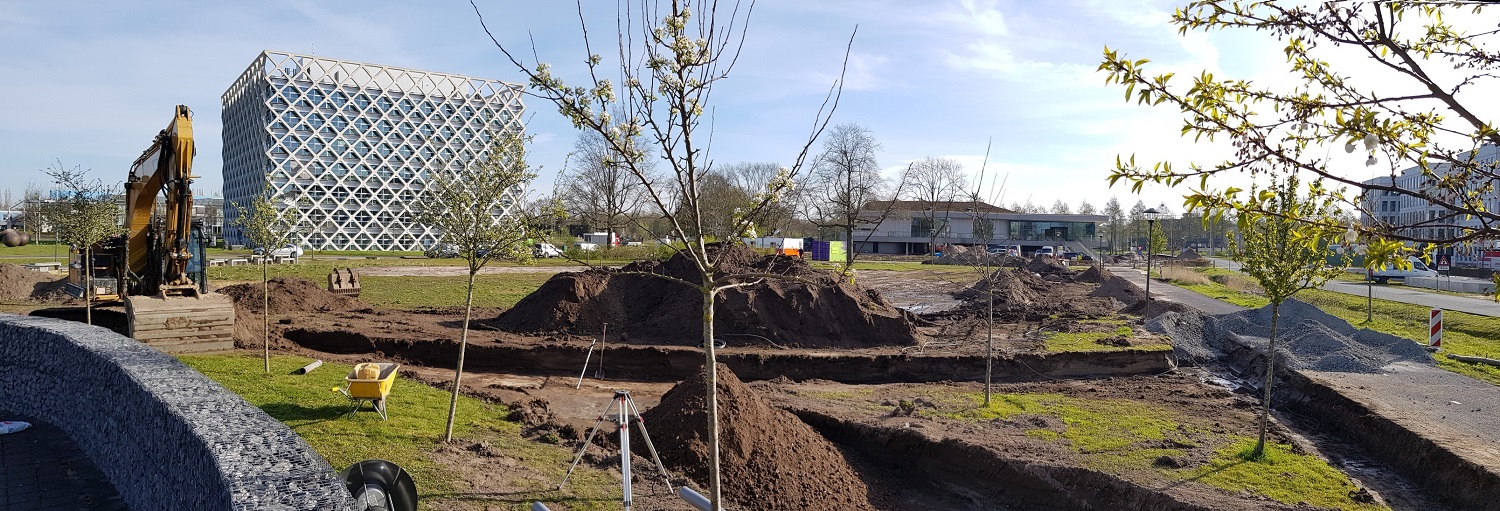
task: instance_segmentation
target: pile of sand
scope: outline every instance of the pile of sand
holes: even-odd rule
[[[770,511],[874,510],[869,501],[869,489],[835,446],[790,412],[773,407],[743,383],[726,366],[719,364],[717,374],[719,413],[722,493],[726,499],[740,504],[734,508]],[[665,464],[687,476],[704,489],[708,486],[708,458],[706,396],[706,375],[701,370],[664,394],[657,406],[641,414]],[[633,442],[639,455],[649,456],[642,445]]]
[[[64,301],[71,298],[61,290],[67,279],[58,279],[49,273],[30,270],[18,265],[6,263],[0,263],[0,301],[45,301],[49,302]]]
[[[720,275],[749,273],[782,275],[796,279],[764,278],[756,286],[724,290],[718,294],[715,312],[715,334],[733,344],[764,344],[762,338],[783,346],[820,347],[860,347],[916,344],[919,337],[910,314],[889,304],[878,292],[840,281],[833,273],[814,268],[800,258],[761,254],[735,244],[726,250],[715,245],[709,255],[720,259]],[[702,293],[680,281],[695,282],[702,280],[696,267],[686,255],[679,254],[664,262],[636,262],[617,270],[601,269],[557,274],[490,323],[506,331],[531,334],[554,333],[593,334],[607,322],[612,336],[619,334],[622,342],[697,345],[701,343]]]

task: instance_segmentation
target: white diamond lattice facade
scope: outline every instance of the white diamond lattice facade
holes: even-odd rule
[[[248,204],[270,187],[283,206],[297,208],[298,244],[314,250],[420,250],[437,242],[439,232],[414,221],[430,172],[458,170],[485,151],[494,134],[504,131],[522,134],[522,86],[499,81],[265,50],[222,96],[225,237],[232,243],[247,244],[236,224],[239,215],[233,204]],[[513,213],[525,191],[520,186],[496,213],[499,217]]]

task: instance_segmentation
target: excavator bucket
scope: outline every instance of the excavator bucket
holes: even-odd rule
[[[200,293],[195,296],[129,296],[124,299],[131,337],[166,353],[175,353],[228,350],[233,349],[235,310],[232,300],[228,296],[216,293]]]
[[[362,288],[359,278],[352,268],[336,268],[328,275],[328,291],[335,294],[343,295],[353,297],[358,297]]]

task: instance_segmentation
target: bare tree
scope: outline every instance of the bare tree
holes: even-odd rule
[[[681,244],[680,253],[697,269],[697,280],[675,280],[702,295],[702,330],[705,361],[710,501],[713,509],[721,509],[721,498],[716,354],[713,334],[714,304],[719,291],[754,285],[762,279],[784,277],[779,275],[751,275],[720,272],[726,250],[712,252],[704,239],[700,214],[704,199],[700,189],[710,170],[706,128],[703,122],[717,84],[729,77],[744,40],[752,9],[737,2],[720,3],[713,0],[675,0],[671,2],[645,1],[621,3],[615,20],[618,82],[602,77],[604,57],[594,53],[580,2],[580,21],[588,54],[585,85],[573,86],[556,76],[545,62],[528,64],[485,28],[492,41],[517,69],[528,77],[534,94],[551,102],[578,128],[599,133],[621,158],[621,163],[643,184],[649,205],[670,227],[671,236]],[[733,234],[741,234],[758,214],[779,201],[802,171],[812,145],[825,128],[838,104],[843,72],[813,119],[811,132],[787,168],[776,173],[738,216]],[[666,167],[662,179],[652,179],[644,162],[646,151],[631,141],[644,137]]]
[[[738,207],[750,207],[749,199],[764,191],[767,183],[771,182],[783,166],[773,162],[742,162],[721,166],[715,169],[714,173],[720,174],[745,197],[745,203]],[[794,211],[786,201],[779,201],[768,206],[749,219],[750,223],[759,234],[773,234],[781,232],[794,218]],[[796,193],[794,188],[788,193]]]
[[[880,198],[886,186],[886,180],[881,174],[875,154],[881,146],[869,130],[857,124],[842,124],[834,127],[824,141],[823,152],[815,159],[807,188],[807,203],[812,213],[813,222],[821,227],[838,229],[848,246],[845,251],[845,275],[852,269],[856,255],[854,244],[854,230],[862,224],[860,211],[870,203]]]
[[[644,185],[621,164],[621,156],[596,132],[582,131],[569,158],[573,171],[564,170],[557,178],[560,184],[557,196],[574,216],[594,227],[603,227],[611,241],[621,228],[633,222],[632,214],[641,206],[644,198]]]
[[[950,158],[928,157],[909,166],[903,179],[906,183],[906,191],[908,199],[918,202],[924,208],[921,214],[930,240],[928,246],[930,251],[935,248],[936,239],[948,230],[947,224],[953,208],[953,202],[963,196],[967,183],[962,166],[958,161]]]
[[[1050,213],[1055,214],[1071,214],[1070,206],[1062,200],[1058,198],[1054,203],[1050,210]]]
[[[483,156],[469,162],[460,170],[441,170],[432,172],[424,201],[420,202],[419,222],[439,231],[440,242],[453,245],[467,264],[465,311],[444,440],[451,442],[456,415],[456,402],[461,389],[464,360],[471,320],[476,274],[490,261],[496,259],[523,261],[530,260],[526,222],[518,205],[524,204],[525,185],[535,178],[525,159],[525,138],[510,130],[493,135],[490,146]]]
[[[1097,214],[1097,210],[1089,201],[1085,199],[1080,202],[1077,212],[1079,214],[1092,215]]]
[[[92,324],[92,300],[95,293],[92,277],[94,247],[107,239],[123,232],[116,219],[118,209],[115,204],[115,190],[102,184],[98,179],[89,180],[84,176],[88,173],[79,166],[68,169],[59,160],[52,166],[42,171],[67,193],[50,208],[50,223],[54,226],[61,241],[76,247],[82,258],[79,262],[83,270],[83,299],[85,306],[86,324]]]
[[[299,217],[294,199],[277,195],[272,186],[264,186],[262,193],[255,196],[246,204],[230,203],[238,215],[236,222],[242,234],[252,245],[262,248],[259,262],[262,270],[263,318],[263,345],[264,371],[269,373],[269,329],[270,317],[268,279],[268,266],[273,250],[287,245],[300,231]]]

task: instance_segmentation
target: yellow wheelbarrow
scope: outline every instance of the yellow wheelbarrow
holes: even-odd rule
[[[356,365],[346,378],[346,385],[342,388],[335,387],[331,391],[343,394],[351,400],[351,407],[347,414],[352,414],[358,411],[365,402],[369,402],[383,420],[387,420],[387,415],[385,403],[393,384],[400,363],[362,363]]]

